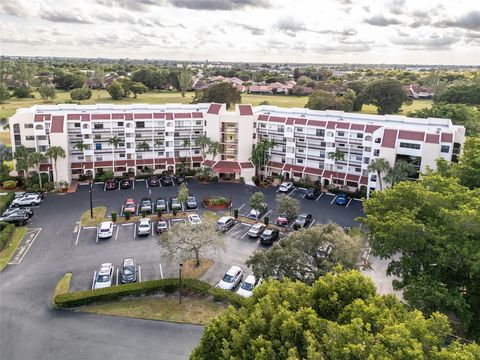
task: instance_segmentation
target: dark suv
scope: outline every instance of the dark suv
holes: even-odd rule
[[[312,187],[308,189],[305,195],[305,198],[310,199],[316,199],[320,194],[320,190],[318,188]]]
[[[123,261],[122,265],[121,274],[121,279],[120,279],[122,284],[128,283],[132,283],[137,281],[136,263],[135,262],[134,258],[125,258]]]

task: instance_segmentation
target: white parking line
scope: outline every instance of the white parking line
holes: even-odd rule
[[[124,206],[125,205],[122,205],[121,212],[120,211],[120,216],[123,216]]]
[[[298,189],[294,188],[290,193],[288,193],[289,196],[295,191]]]
[[[151,235],[154,236],[154,222],[150,223],[152,224],[151,229]]]
[[[248,231],[240,237],[242,238],[242,239],[247,235],[249,231]]]
[[[149,189],[148,181],[145,180],[146,188]]]
[[[225,234],[229,234],[231,231],[239,226],[239,224],[235,224],[234,226],[227,231],[226,230]]]
[[[40,228],[35,228],[31,229],[28,229],[27,234],[26,232],[25,237],[30,236],[22,243],[25,245],[18,247],[18,251],[8,264],[12,265],[16,264],[20,264],[23,259],[33,244],[41,230],[43,229]],[[33,232],[38,231],[32,237],[32,230]]]
[[[89,226],[87,227],[83,227],[84,231],[86,229],[97,229],[97,227],[95,226]]]
[[[118,185],[118,191],[122,190],[121,189],[120,184],[121,183],[119,180]]]
[[[135,224],[131,222],[132,223],[126,223],[120,224],[123,226],[131,226]]]
[[[162,279],[164,278],[163,273],[163,271],[161,263],[159,263],[160,275]]]
[[[245,205],[245,203],[239,207],[238,210],[239,212]]]
[[[116,234],[114,240],[117,240],[118,236],[119,228],[118,224],[116,227]]]
[[[96,277],[97,271],[95,270],[92,282],[92,290],[94,289]]]
[[[133,236],[135,239],[136,235],[136,230],[137,226],[136,222],[134,226],[134,231]]]
[[[119,269],[117,266],[116,273],[116,284],[118,287],[119,277]]]
[[[260,219],[261,220],[263,220],[266,216],[267,215],[273,210],[270,210],[264,214]]]
[[[132,181],[132,186],[134,190],[135,188],[135,181]]]
[[[305,198],[305,197],[307,193],[306,193],[301,197],[304,198]]]
[[[349,206],[352,200],[352,198],[350,198],[346,206],[347,208]]]
[[[316,220],[314,218],[313,221],[310,223],[309,228],[312,227]]]
[[[335,199],[338,197],[335,195],[333,200],[332,200],[330,204],[332,205],[335,201]]]
[[[318,202],[318,200],[324,195],[323,191],[316,199],[315,201]]]
[[[96,238],[96,243],[98,243],[99,239],[99,230],[97,227]]]
[[[150,196],[152,194],[151,189],[148,189],[149,193]]]
[[[329,192],[327,192],[326,195],[332,196],[336,196],[337,195]]]
[[[104,184],[104,191],[106,191],[106,181]]]
[[[141,270],[141,266],[139,266],[138,269],[139,278],[139,282],[142,282]]]
[[[76,240],[75,245],[79,244],[78,243],[81,230],[81,226],[79,226]]]

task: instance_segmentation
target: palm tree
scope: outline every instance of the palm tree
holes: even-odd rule
[[[82,141],[80,141],[74,145],[74,148],[77,148],[79,151],[83,151],[88,148],[88,145],[84,144],[84,142]]]
[[[345,158],[345,152],[341,150],[338,148],[336,148],[335,151],[328,154],[328,158],[332,160],[334,160],[334,162],[339,161],[343,161]],[[338,173],[336,163],[335,165],[335,172],[337,179],[338,177]]]
[[[23,171],[24,173],[25,182],[27,183],[28,179],[28,173],[30,166],[28,162],[28,158],[30,151],[22,145],[17,147],[14,154],[14,157],[16,161],[16,172]]]
[[[205,135],[201,135],[195,139],[195,145],[201,147],[202,151],[202,156],[204,160],[206,156],[206,150],[209,145],[211,142],[210,138]]]
[[[191,142],[190,138],[185,138],[183,141],[183,148],[189,148],[190,166],[190,168],[193,167],[192,159]]]
[[[37,152],[33,152],[28,155],[28,164],[32,166],[35,166],[36,169],[38,174],[39,182],[40,189],[44,188],[43,187],[40,170],[40,163],[42,163],[46,161],[46,157],[41,153]]]
[[[58,182],[57,161],[58,158],[65,158],[66,154],[63,148],[59,146],[53,146],[49,148],[45,154],[46,156],[50,158],[51,162],[52,160],[54,164],[55,176],[55,184],[59,183]]]
[[[207,153],[208,153],[212,155],[212,161],[214,162],[216,157],[219,153],[223,151],[224,148],[222,144],[218,142],[214,141],[210,141],[209,146],[208,144],[208,149]]]
[[[114,135],[113,137],[109,139],[108,144],[112,146],[112,150],[113,160],[112,165],[113,163],[113,172],[115,176],[115,151],[119,145],[121,141],[121,140],[118,136]]]
[[[255,170],[257,179],[258,178],[261,167],[265,166],[268,162],[270,158],[269,150],[276,145],[274,140],[265,139],[253,146],[251,157],[250,159],[255,165]]]
[[[371,172],[376,172],[377,178],[379,185],[379,191],[383,190],[382,181],[382,173],[387,173],[391,168],[389,162],[384,158],[377,158],[372,160],[367,169]]]
[[[137,146],[138,150],[143,151],[148,151],[150,150],[150,146],[146,141],[142,141],[144,142],[138,144]]]
[[[403,160],[397,160],[393,168],[389,169],[384,179],[385,180],[390,183],[392,187],[399,182],[407,180],[409,176],[415,173],[417,169],[414,165]]]

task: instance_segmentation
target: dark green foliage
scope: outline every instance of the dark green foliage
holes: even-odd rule
[[[66,91],[77,88],[82,88],[85,84],[85,77],[83,73],[77,72],[71,72],[62,70],[58,70],[54,72],[54,82],[57,88],[62,89]]]
[[[90,89],[86,87],[82,87],[82,88],[72,90],[70,94],[71,99],[74,100],[86,100],[91,98],[92,94],[91,90]]]
[[[116,212],[112,212],[111,215],[112,222],[116,222],[117,218],[117,214]]]
[[[330,92],[322,90],[315,90],[309,97],[309,99],[305,107],[309,109],[316,110],[333,110],[352,111],[353,107],[353,102],[349,99],[343,97],[337,96]]]
[[[462,85],[451,86],[434,98],[434,102],[443,102],[453,104],[480,105],[480,84],[464,84]]]
[[[399,81],[392,79],[385,78],[372,81],[368,83],[358,96],[363,104],[371,104],[377,107],[378,114],[391,114],[398,113],[403,104],[408,104],[412,102],[406,95],[400,82]]]
[[[0,206],[0,213],[3,213],[7,207],[8,207],[15,197],[15,193],[13,192],[8,192],[7,194],[2,196],[2,202]]]
[[[7,224],[3,229],[0,234],[0,251],[3,250],[10,240],[15,230],[15,225],[11,224]]]
[[[107,89],[108,92],[113,100],[120,100],[125,94],[124,88],[122,86],[118,81],[114,81],[108,85],[106,89]]]
[[[125,220],[129,221],[127,220],[129,220],[131,216],[131,212],[129,211],[125,211],[124,214]]]
[[[228,110],[230,106],[241,102],[241,93],[237,90],[230,84],[225,82],[221,83],[215,84],[205,89],[197,91],[194,98],[192,102],[195,103],[225,103]]]

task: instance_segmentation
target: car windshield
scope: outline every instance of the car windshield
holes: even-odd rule
[[[98,275],[97,278],[97,282],[108,282],[110,280],[110,276],[108,275]]]
[[[231,283],[234,281],[234,276],[226,274],[225,274],[222,279],[224,282]]]
[[[142,205],[149,205],[150,204],[150,200],[143,200],[142,203]]]
[[[244,282],[241,287],[243,289],[248,291],[252,291],[254,289],[254,285],[250,283]]]
[[[149,224],[147,223],[141,223],[140,225],[139,223],[139,228],[148,228],[149,226]]]
[[[107,232],[111,229],[107,228],[104,228],[99,231],[101,232]]]
[[[159,222],[157,226],[163,228],[167,227],[166,226],[166,222]]]
[[[134,267],[125,267],[123,271],[123,274],[127,276],[133,275],[135,272],[135,271]]]
[[[161,199],[163,200],[157,200],[157,204],[160,205],[164,205],[165,204],[165,200]]]
[[[189,197],[188,200],[190,202],[194,202],[195,200],[195,198],[193,197]]]
[[[299,215],[297,219],[297,220],[302,221],[304,221],[306,219],[306,215]]]
[[[271,230],[265,230],[263,233],[264,236],[269,236],[274,232]]]

